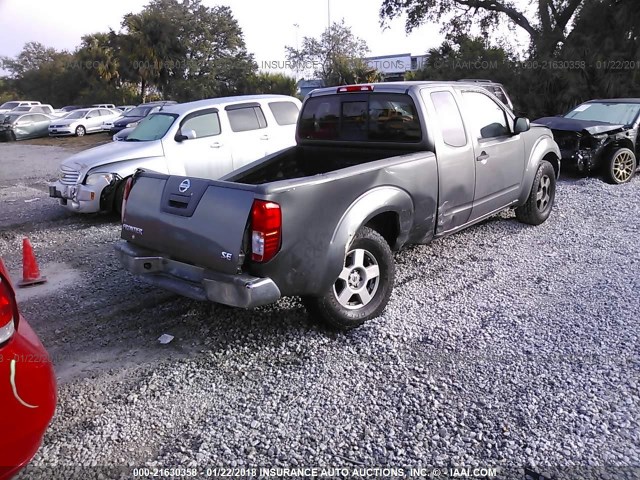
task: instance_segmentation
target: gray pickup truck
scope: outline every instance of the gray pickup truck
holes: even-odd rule
[[[383,312],[393,289],[395,268],[392,252],[411,244],[421,244],[458,231],[507,208],[514,208],[517,220],[537,226],[548,218],[552,209],[560,166],[560,152],[549,129],[517,117],[496,98],[477,84],[455,82],[402,82],[327,88],[313,91],[305,100],[298,121],[295,146],[268,156],[216,180],[138,171],[128,183],[124,197],[122,239],[115,248],[125,269],[156,285],[192,298],[247,308],[272,303],[284,296],[300,296],[309,311],[342,330],[356,327]]]

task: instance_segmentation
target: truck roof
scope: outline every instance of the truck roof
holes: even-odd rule
[[[467,81],[464,80],[460,81],[407,81],[393,82],[371,83],[354,85],[350,85],[347,87],[364,87],[368,86],[372,87],[373,91],[378,91],[390,93],[404,93],[410,88],[424,85],[435,86],[454,86],[458,87],[463,86],[467,86],[475,88],[481,88],[480,82],[474,81]],[[314,96],[331,94],[335,94],[340,87],[335,86],[331,87],[318,88],[312,91],[308,96]]]
[[[223,107],[230,104],[241,102],[248,102],[262,100],[280,100],[299,101],[295,97],[291,97],[286,95],[268,94],[262,94],[258,95],[245,95],[225,97],[207,99],[177,104],[173,104],[165,105],[162,110],[164,112],[181,114],[205,107]]]

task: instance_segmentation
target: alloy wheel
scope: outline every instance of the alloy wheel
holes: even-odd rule
[[[536,198],[536,204],[539,211],[544,211],[548,206],[550,202],[551,198],[551,181],[548,175],[544,175],[540,180],[538,187]]]
[[[626,151],[622,151],[617,154],[613,161],[613,175],[615,179],[618,183],[623,183],[629,180],[633,174],[634,160],[632,154]]]
[[[333,292],[338,302],[345,308],[354,310],[362,308],[371,302],[379,287],[380,271],[378,263],[373,255],[368,251],[364,249],[356,249],[349,252],[346,257],[344,266],[340,274],[333,287]]]

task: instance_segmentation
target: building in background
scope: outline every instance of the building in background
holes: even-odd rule
[[[302,79],[297,82],[297,94],[303,98],[314,89],[321,88],[325,86],[323,80],[319,79],[315,79],[307,80]]]
[[[382,74],[384,81],[401,81],[405,79],[405,75],[409,72],[421,70],[426,64],[429,55],[413,55],[407,53],[402,54],[378,56],[368,57],[364,59],[367,63],[369,67],[375,69]]]
[[[426,64],[428,55],[412,55],[408,53],[406,54],[389,55],[368,57],[364,59],[369,67],[376,70],[381,73],[384,82],[399,81],[403,81],[408,72],[416,71],[422,69]],[[325,87],[323,80],[319,79],[312,79],[308,80],[302,79],[297,82],[297,94],[303,98],[314,89]]]

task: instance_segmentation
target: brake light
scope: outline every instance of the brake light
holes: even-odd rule
[[[343,86],[337,89],[337,93],[360,92],[367,91],[373,91],[373,86],[371,85],[351,85],[347,86]]]
[[[15,313],[17,309],[14,298],[11,292],[11,289],[6,280],[2,277],[0,277],[0,345],[11,338],[15,331]]]
[[[129,177],[126,182],[125,184],[121,209],[121,220],[124,221],[125,210],[127,201],[133,184],[133,177]]]
[[[281,241],[281,211],[280,207],[277,203],[260,200],[254,200],[251,213],[251,225],[252,231],[251,240],[252,260],[258,262],[266,262],[273,258],[280,249]]]

